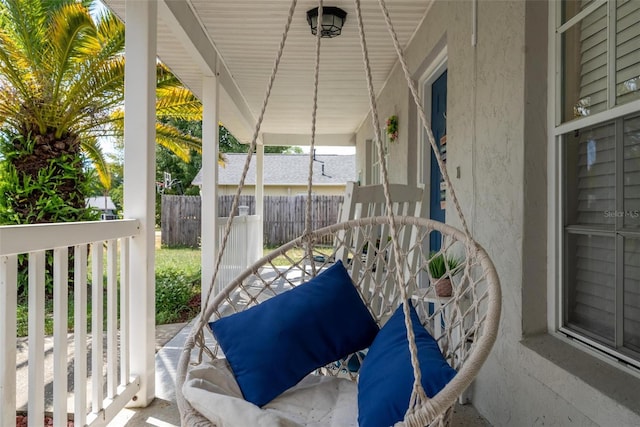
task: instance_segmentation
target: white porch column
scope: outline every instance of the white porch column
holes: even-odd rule
[[[258,144],[256,148],[256,188],[255,186],[256,209],[255,214],[260,217],[258,240],[261,254],[263,244],[264,228],[264,145]]]
[[[126,1],[126,21],[125,114],[124,131],[125,145],[124,178],[124,218],[139,219],[141,226],[140,234],[132,239],[130,247],[130,281],[131,287],[130,322],[131,374],[140,376],[141,389],[131,402],[131,406],[147,406],[155,396],[155,365],[154,361],[155,339],[155,275],[154,271],[155,231],[155,136],[156,47],[157,5],[155,0]]]
[[[218,199],[217,185],[218,181],[218,166],[219,134],[218,121],[219,91],[218,78],[214,76],[204,76],[203,81],[202,157],[202,177],[203,181],[201,195],[202,202],[201,207],[202,216],[201,235],[201,250],[202,280],[201,287],[202,291],[201,298],[204,304],[211,284],[218,247],[217,213]]]

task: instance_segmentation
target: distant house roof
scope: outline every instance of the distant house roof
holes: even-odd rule
[[[96,208],[100,210],[116,210],[116,207],[110,197],[99,196],[97,197],[91,197],[86,199],[87,207],[91,207]]]
[[[307,185],[309,154],[264,154],[264,185]],[[313,167],[313,185],[341,185],[347,182],[356,180],[356,174],[355,155],[316,155]],[[226,165],[218,169],[218,185],[235,185],[239,183],[246,158],[246,154],[237,154],[225,153]],[[245,183],[247,185],[256,185],[255,162],[253,157]],[[202,169],[190,184],[202,186]]]

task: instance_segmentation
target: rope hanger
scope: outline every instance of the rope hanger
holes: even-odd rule
[[[369,98],[371,115],[378,155],[381,160],[381,171],[387,214],[390,221],[391,238],[397,265],[401,264],[401,251],[398,240],[398,235],[389,187],[388,170],[382,142],[382,134],[376,100],[361,8],[361,0],[354,0],[365,73]],[[456,211],[468,240],[472,240],[467,224],[436,143],[415,85],[408,68],[403,50],[400,44],[384,0],[379,0],[379,5],[414,101],[417,107],[422,125],[427,135]],[[246,179],[253,154],[255,150],[275,79],[276,78],[297,4],[297,0],[292,0],[286,22],[265,94],[262,106],[248,151],[240,181],[232,202],[231,213],[235,212]],[[311,210],[313,179],[313,152],[315,148],[321,44],[321,32],[317,31],[316,36],[315,60],[308,175],[307,196],[305,207],[305,224],[304,237],[311,233]],[[218,253],[216,259],[213,276],[210,282],[206,298],[201,307],[198,329],[200,330],[197,340],[201,349],[199,361],[203,351],[207,352],[202,331],[207,322],[204,314],[211,298],[233,222],[235,217],[231,214],[227,221]],[[428,399],[421,386],[419,369],[414,370],[415,381],[414,386],[419,397],[415,404],[421,404],[420,400]],[[410,343],[414,342],[408,305],[404,304],[405,320]],[[323,8],[323,0],[318,0],[318,22],[322,22]],[[405,283],[403,269],[396,270],[398,284]],[[312,256],[313,242],[309,241],[307,245],[307,255]],[[403,300],[407,300],[406,290],[405,286],[400,286]],[[412,351],[412,356],[415,360],[414,367],[418,367],[416,354]],[[315,274],[315,264],[312,263],[313,274]]]

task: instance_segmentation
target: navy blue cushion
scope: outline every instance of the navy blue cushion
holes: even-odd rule
[[[308,282],[244,311],[220,319],[210,324],[212,331],[225,354],[246,400],[260,406],[264,405],[299,381],[314,370],[369,346],[380,330],[359,295],[342,263],[338,262]]]
[[[359,427],[388,427],[403,419],[408,408],[414,379],[402,307],[401,305],[379,332],[362,363],[358,386]],[[412,323],[417,345],[422,377],[422,384],[428,397],[433,397],[455,376],[456,371],[448,365],[441,353],[436,341],[421,324],[413,305],[409,302]]]

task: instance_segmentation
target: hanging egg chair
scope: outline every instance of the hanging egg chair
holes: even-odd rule
[[[354,219],[311,231],[312,153],[304,234],[257,261],[213,296],[215,273],[206,299],[185,343],[177,372],[176,393],[183,426],[422,426],[449,425],[455,403],[476,376],[496,340],[501,306],[501,292],[496,270],[484,249],[472,238],[427,121],[383,0],[378,0],[422,122],[441,169],[452,205],[460,218],[461,230],[446,224],[398,212],[394,209],[384,160],[381,165],[385,208],[382,215]],[[384,159],[380,124],[377,111],[359,0],[355,2],[378,157]],[[231,212],[236,209],[295,9],[293,0],[262,108]],[[217,272],[233,219],[230,215],[216,262]],[[316,35],[315,95],[318,89],[320,33]],[[314,149],[317,96],[313,100],[311,154]],[[320,0],[317,20],[322,23],[323,8]],[[438,248],[429,247],[432,236],[440,243]],[[317,245],[328,240],[334,244],[329,248]],[[279,266],[283,258],[288,266]]]

